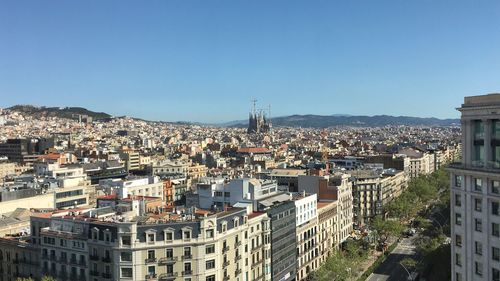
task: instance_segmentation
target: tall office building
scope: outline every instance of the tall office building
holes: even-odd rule
[[[464,104],[458,109],[461,113],[462,137],[462,163],[450,165],[451,181],[451,225],[452,245],[451,249],[452,263],[452,281],[475,280],[500,281],[500,275],[500,94],[490,94],[481,96],[465,97]]]

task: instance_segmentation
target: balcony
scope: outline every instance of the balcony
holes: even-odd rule
[[[102,260],[102,262],[107,263],[111,263],[111,257],[103,257]]]
[[[87,265],[86,261],[84,260],[80,260],[78,264],[79,266],[86,267]]]
[[[229,261],[226,261],[223,263],[223,267],[227,267],[230,263]]]
[[[236,243],[235,241],[235,246],[234,247],[236,248],[240,246],[241,246],[242,242],[241,241],[237,241]]]
[[[78,261],[75,259],[70,259],[69,263],[72,265],[78,265]]]
[[[174,263],[176,262],[178,258],[176,257],[163,257],[159,259],[158,263],[161,264],[167,264]]]
[[[99,276],[99,272],[97,271],[91,271],[88,273],[92,276]]]
[[[95,261],[99,261],[99,256],[97,255],[90,255],[90,260]]]
[[[253,262],[252,263],[252,267],[256,267],[260,265],[262,262],[263,264],[263,259],[260,259],[260,260]]]
[[[182,274],[182,275],[186,276],[187,275],[192,275],[192,270],[185,270],[187,271],[183,271]]]
[[[155,273],[150,273],[146,275],[145,274],[145,279],[148,280],[155,279],[157,278],[157,274]]]
[[[239,255],[235,257],[235,263],[239,261],[239,259],[240,261],[242,257],[243,256]]]
[[[57,257],[54,255],[50,255],[49,259],[53,261],[57,261]]]
[[[190,254],[188,255],[183,255],[182,258],[184,260],[188,260],[192,259],[192,255]]]
[[[242,273],[242,270],[241,269],[237,269],[235,272],[235,276],[237,276]]]
[[[224,276],[223,279],[223,281],[229,281],[230,279],[230,277],[228,276]]]
[[[252,247],[251,251],[253,251],[251,252],[257,251],[261,249],[262,249],[264,244],[262,244]]]
[[[229,251],[229,246],[226,246],[222,248],[222,252],[225,253],[228,251]]]
[[[147,264],[152,263],[156,263],[157,260],[154,256],[153,258],[149,258],[145,259],[145,263]]]
[[[102,278],[107,279],[112,279],[112,277],[111,273],[102,273]]]
[[[159,279],[162,280],[175,280],[175,279],[177,276],[178,275],[177,272],[173,272],[169,273],[163,273],[159,275]]]

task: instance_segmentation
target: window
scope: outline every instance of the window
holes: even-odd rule
[[[150,243],[154,243],[155,241],[155,235],[153,233],[149,233],[148,235],[147,233],[147,242]]]
[[[207,245],[206,248],[206,254],[211,254],[215,253],[215,245],[213,244],[209,245]]]
[[[173,274],[174,269],[173,268],[173,264],[167,264],[166,268],[166,272],[169,274]]]
[[[492,209],[491,211],[493,215],[499,215],[499,211],[500,205],[498,202],[491,202]]]
[[[482,211],[482,199],[478,198],[474,198],[474,207],[475,211],[480,212]]]
[[[166,257],[170,259],[173,258],[173,249],[171,248],[167,248],[166,251]]]
[[[462,265],[461,260],[461,255],[458,253],[456,253],[455,256],[455,262],[457,266],[461,266]]]
[[[148,266],[148,275],[152,276],[155,275],[156,269],[155,271],[155,266]]]
[[[184,247],[184,257],[191,257],[191,247]]]
[[[455,206],[460,207],[461,205],[461,195],[459,194],[455,194]]]
[[[499,237],[500,235],[500,228],[499,224],[495,223],[492,223],[492,235],[496,237]]]
[[[492,259],[496,261],[500,261],[500,248],[494,247],[492,247]]]
[[[130,252],[121,252],[120,257],[121,255],[121,261],[130,262],[132,261],[132,253]]]
[[[500,181],[492,181],[491,192],[491,193],[495,194],[499,194],[500,192]]]
[[[460,213],[456,213],[455,216],[455,224],[457,225],[461,225],[462,220],[461,219],[461,215]]]
[[[131,237],[129,236],[122,236],[122,245],[130,246],[131,244]]]
[[[214,269],[215,267],[215,260],[209,260],[205,262],[205,265],[206,269]]]
[[[216,275],[211,275],[206,277],[206,281],[216,281],[215,276]]]
[[[463,246],[462,245],[462,240],[460,235],[455,235],[455,245],[459,247]]]
[[[492,281],[500,281],[500,271],[498,269],[494,268],[492,268]]]
[[[133,273],[132,268],[121,268],[121,277],[124,278],[132,278]]]
[[[474,190],[478,192],[481,192],[482,190],[482,179],[478,178],[475,178],[474,181]]]
[[[191,231],[187,230],[183,231],[183,239],[187,240],[190,239],[191,239]]]
[[[171,242],[173,239],[173,233],[171,232],[166,232],[165,235],[165,240],[169,242]]]
[[[462,277],[461,273],[456,273],[456,281],[462,281]]]
[[[190,262],[186,262],[185,264],[184,262],[184,269],[185,275],[187,275],[191,274],[191,264]]]
[[[481,256],[482,254],[482,243],[477,241],[475,241],[475,252],[476,254]]]
[[[152,261],[155,260],[155,250],[148,250],[148,260]]]
[[[462,177],[458,175],[456,175],[455,178],[455,187],[461,187],[462,185]]]
[[[206,230],[206,238],[213,238],[214,236],[214,230],[212,229],[208,229],[210,230]]]
[[[477,219],[476,217],[475,222],[475,230],[478,232],[482,232],[482,221],[481,219]]]
[[[478,262],[475,262],[475,273],[480,276],[482,276],[482,271],[483,273],[482,268],[483,268],[482,263]]]

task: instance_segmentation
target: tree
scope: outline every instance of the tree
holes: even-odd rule
[[[337,252],[330,256],[327,260],[320,268],[313,273],[312,279],[316,281],[339,281],[348,280],[351,276],[351,271],[353,267],[354,269],[355,264],[349,260],[339,252]]]
[[[384,220],[379,216],[378,216],[373,220],[372,224],[372,228],[378,233],[380,240],[380,242],[385,243],[390,236],[396,236],[400,235],[403,231],[404,230],[404,226],[398,221],[394,220]]]
[[[56,281],[56,279],[50,276],[43,276],[41,280],[42,281]]]

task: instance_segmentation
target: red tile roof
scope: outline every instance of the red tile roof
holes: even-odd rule
[[[261,147],[248,147],[244,148],[240,148],[238,149],[238,153],[270,153],[271,151],[269,149]]]

